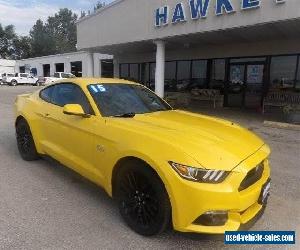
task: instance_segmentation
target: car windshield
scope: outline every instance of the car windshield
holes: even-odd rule
[[[115,116],[121,116],[128,117],[133,116],[136,114],[152,113],[153,112],[171,110],[172,108],[165,102],[151,91],[141,85],[127,84],[92,84],[87,87],[97,105],[102,115],[106,117]]]
[[[61,74],[62,78],[75,78],[76,76],[70,73],[63,73]]]

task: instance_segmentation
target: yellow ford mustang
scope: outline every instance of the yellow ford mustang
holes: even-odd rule
[[[268,159],[271,150],[262,140],[249,131],[231,122],[207,116],[172,109],[168,104],[142,85],[119,79],[72,79],[53,84],[33,93],[18,96],[16,102],[16,133],[18,149],[23,159],[29,161],[37,159],[42,155],[48,155],[104,188],[108,194],[116,199],[121,215],[128,226],[138,233],[144,235],[153,235],[163,231],[171,221],[173,229],[184,232],[221,233],[238,229],[242,226],[255,220],[263,211],[269,194],[270,184],[270,171]]]

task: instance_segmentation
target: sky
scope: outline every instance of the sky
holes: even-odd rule
[[[80,14],[81,10],[85,10],[85,11],[93,9],[93,7],[99,0],[0,0],[0,23],[4,26],[11,24],[15,26],[16,33],[20,35],[28,35],[31,28],[38,18],[42,19],[44,21],[50,16],[57,12],[61,8],[68,8],[75,12],[75,13]],[[100,2],[104,2],[108,3],[113,0],[103,0]]]

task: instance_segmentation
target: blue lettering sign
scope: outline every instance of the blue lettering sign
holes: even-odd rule
[[[260,0],[243,0],[242,3],[242,8],[241,6],[242,10],[250,9],[255,8],[261,7],[260,6]]]
[[[230,1],[231,0],[216,0],[216,9],[215,14],[217,15],[221,15],[223,14],[223,10],[225,10],[226,13],[230,13],[235,12],[235,11]]]
[[[160,27],[162,25],[167,25],[168,23],[169,7],[167,6],[163,6],[165,7],[158,8],[155,13],[155,25],[156,27]]]
[[[174,23],[186,21],[184,7],[182,3],[178,3],[175,8],[172,20],[172,23]]]
[[[190,0],[189,2],[191,14],[191,19],[193,19],[206,18],[207,16],[208,8],[210,0]]]

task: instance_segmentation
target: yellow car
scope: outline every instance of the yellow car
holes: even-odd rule
[[[233,231],[251,223],[263,212],[269,193],[270,186],[269,147],[256,135],[234,123],[216,118],[173,109],[166,102],[142,85],[119,79],[77,79],[63,80],[31,94],[18,95],[15,103],[16,117],[15,125],[18,149],[23,159],[29,161],[38,159],[41,155],[48,155],[104,188],[108,194],[117,201],[121,215],[127,225],[137,233],[148,236],[160,233],[171,223],[174,229],[183,232],[221,234],[227,231]]]

